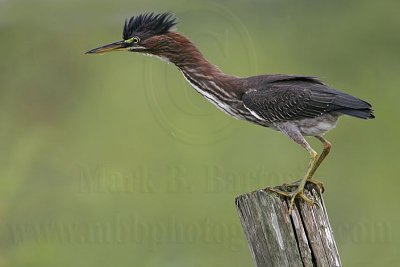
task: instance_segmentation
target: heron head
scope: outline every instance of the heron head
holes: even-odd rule
[[[124,51],[144,53],[149,54],[160,55],[164,52],[170,50],[173,45],[174,39],[174,34],[170,31],[176,23],[176,20],[171,13],[161,13],[163,14],[146,13],[131,17],[130,20],[126,19],[123,29],[123,40],[118,41],[110,44],[104,45],[86,52],[86,54],[101,54],[113,51]]]

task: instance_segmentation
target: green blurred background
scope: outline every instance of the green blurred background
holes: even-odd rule
[[[253,190],[297,179],[303,174],[309,154],[280,133],[229,118],[201,97],[186,83],[177,69],[157,59],[128,53],[114,53],[103,56],[85,56],[84,51],[121,39],[123,19],[144,11],[172,11],[179,19],[178,30],[195,42],[208,59],[226,72],[240,76],[270,73],[302,74],[319,76],[330,85],[372,102],[377,119],[365,122],[344,116],[336,129],[326,136],[334,143],[332,153],[316,175],[326,186],[325,197],[343,263],[347,266],[396,266],[400,260],[399,170],[399,141],[400,33],[400,1],[300,1],[296,0],[212,1],[76,1],[36,1],[0,0],[0,86],[0,175],[0,266],[251,266],[252,262],[234,205],[234,197]],[[322,145],[312,140],[313,147],[320,150]]]

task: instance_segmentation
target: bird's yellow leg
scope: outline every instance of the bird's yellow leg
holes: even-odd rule
[[[321,189],[321,192],[324,192],[324,185],[322,182],[312,178],[314,175],[319,166],[329,153],[331,149],[331,143],[323,137],[321,136],[316,136],[316,138],[322,142],[324,146],[323,150],[317,160],[314,167],[313,168],[310,172],[309,178],[308,178],[306,182],[311,183],[317,186]],[[301,181],[302,180],[299,180],[287,185],[285,185],[290,187],[293,186],[298,186]]]
[[[291,192],[286,192],[278,189],[272,188],[267,189],[274,192],[278,194],[285,196],[290,198],[289,210],[289,214],[291,214],[292,209],[293,210],[295,198],[298,197],[302,198],[303,200],[312,205],[315,203],[314,201],[309,199],[304,193],[304,187],[306,183],[311,177],[312,172],[315,167],[316,164],[318,159],[318,154],[312,148],[308,146],[307,149],[309,151],[311,158],[307,168],[307,170],[304,176],[300,181],[295,191]]]
[[[310,178],[309,180],[310,182],[315,181],[317,185],[320,184],[322,185],[322,189],[323,187],[323,183],[316,180],[311,180],[311,179],[318,168],[322,162],[329,153],[332,146],[330,142],[323,137],[321,136],[316,136],[316,138],[322,142],[324,146],[322,153],[319,156],[314,168],[313,169],[310,174]]]

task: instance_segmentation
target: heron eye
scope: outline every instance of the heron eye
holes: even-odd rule
[[[125,40],[124,41],[124,42],[129,44],[132,43],[136,44],[139,43],[140,39],[137,37],[132,37],[132,38]]]

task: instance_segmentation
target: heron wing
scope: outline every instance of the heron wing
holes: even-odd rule
[[[253,115],[271,123],[276,122],[281,122],[306,118],[312,118],[320,116],[325,113],[334,112],[360,117],[355,111],[361,111],[368,115],[368,112],[372,117],[371,105],[364,101],[342,92],[333,89],[320,82],[292,79],[294,80],[287,80],[275,81],[271,83],[264,84],[262,88],[250,91],[241,96],[245,106]]]

